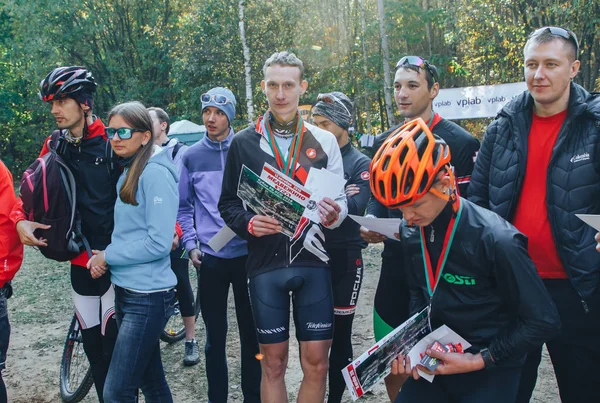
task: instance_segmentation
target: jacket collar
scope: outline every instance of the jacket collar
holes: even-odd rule
[[[208,136],[209,135],[205,135],[205,136],[202,140],[205,146],[210,149],[217,150],[227,150],[229,147],[233,138],[234,134],[234,132],[232,128],[230,128],[230,131],[228,135],[224,140],[220,142],[211,140]]]
[[[353,147],[351,141],[348,142],[348,143],[340,148],[340,151],[342,155],[343,156],[350,152]]]

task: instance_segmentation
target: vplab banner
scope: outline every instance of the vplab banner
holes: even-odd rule
[[[446,89],[441,89],[438,95],[433,101],[434,110],[446,119],[456,119],[477,118],[494,117],[504,105],[527,89],[526,82],[520,82],[516,83],[456,88]]]

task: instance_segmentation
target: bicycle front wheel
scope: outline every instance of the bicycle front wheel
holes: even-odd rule
[[[74,314],[66,339],[61,363],[60,376],[60,394],[63,402],[72,403],[80,402],[88,393],[93,383],[92,375],[88,360],[83,349],[83,344],[81,332],[78,320]]]

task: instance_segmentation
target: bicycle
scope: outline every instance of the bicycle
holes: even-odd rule
[[[66,339],[61,362],[60,375],[60,393],[62,401],[68,403],[76,403],[81,401],[88,393],[93,384],[93,380],[90,366],[86,355],[83,349],[83,343],[80,326],[75,314],[73,316]]]
[[[184,326],[179,307],[179,301],[176,299],[174,307],[174,313],[168,320],[160,337],[161,340],[169,344],[172,344],[183,339],[185,336],[185,326]],[[198,292],[199,268],[195,268],[190,261],[189,265],[190,271],[190,282],[194,296],[194,309],[195,321],[197,321],[200,311],[200,302]]]

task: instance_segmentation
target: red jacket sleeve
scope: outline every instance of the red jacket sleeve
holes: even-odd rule
[[[181,239],[183,235],[183,232],[179,223],[177,222],[176,221],[175,231],[179,238]]]
[[[20,267],[23,259],[23,246],[20,241],[13,222],[9,217],[11,212],[11,207],[15,205],[16,197],[14,191],[14,186],[12,176],[4,164],[0,160],[0,267],[3,268],[0,272],[0,287],[4,286],[5,283],[13,278],[15,274]]]
[[[12,211],[10,211],[9,216],[10,219],[13,223],[15,225],[20,221],[28,219],[24,211],[23,206],[22,199],[18,198],[15,203],[12,204]],[[49,152],[48,144],[52,136],[48,136],[44,143],[39,155],[38,158],[41,157]]]

